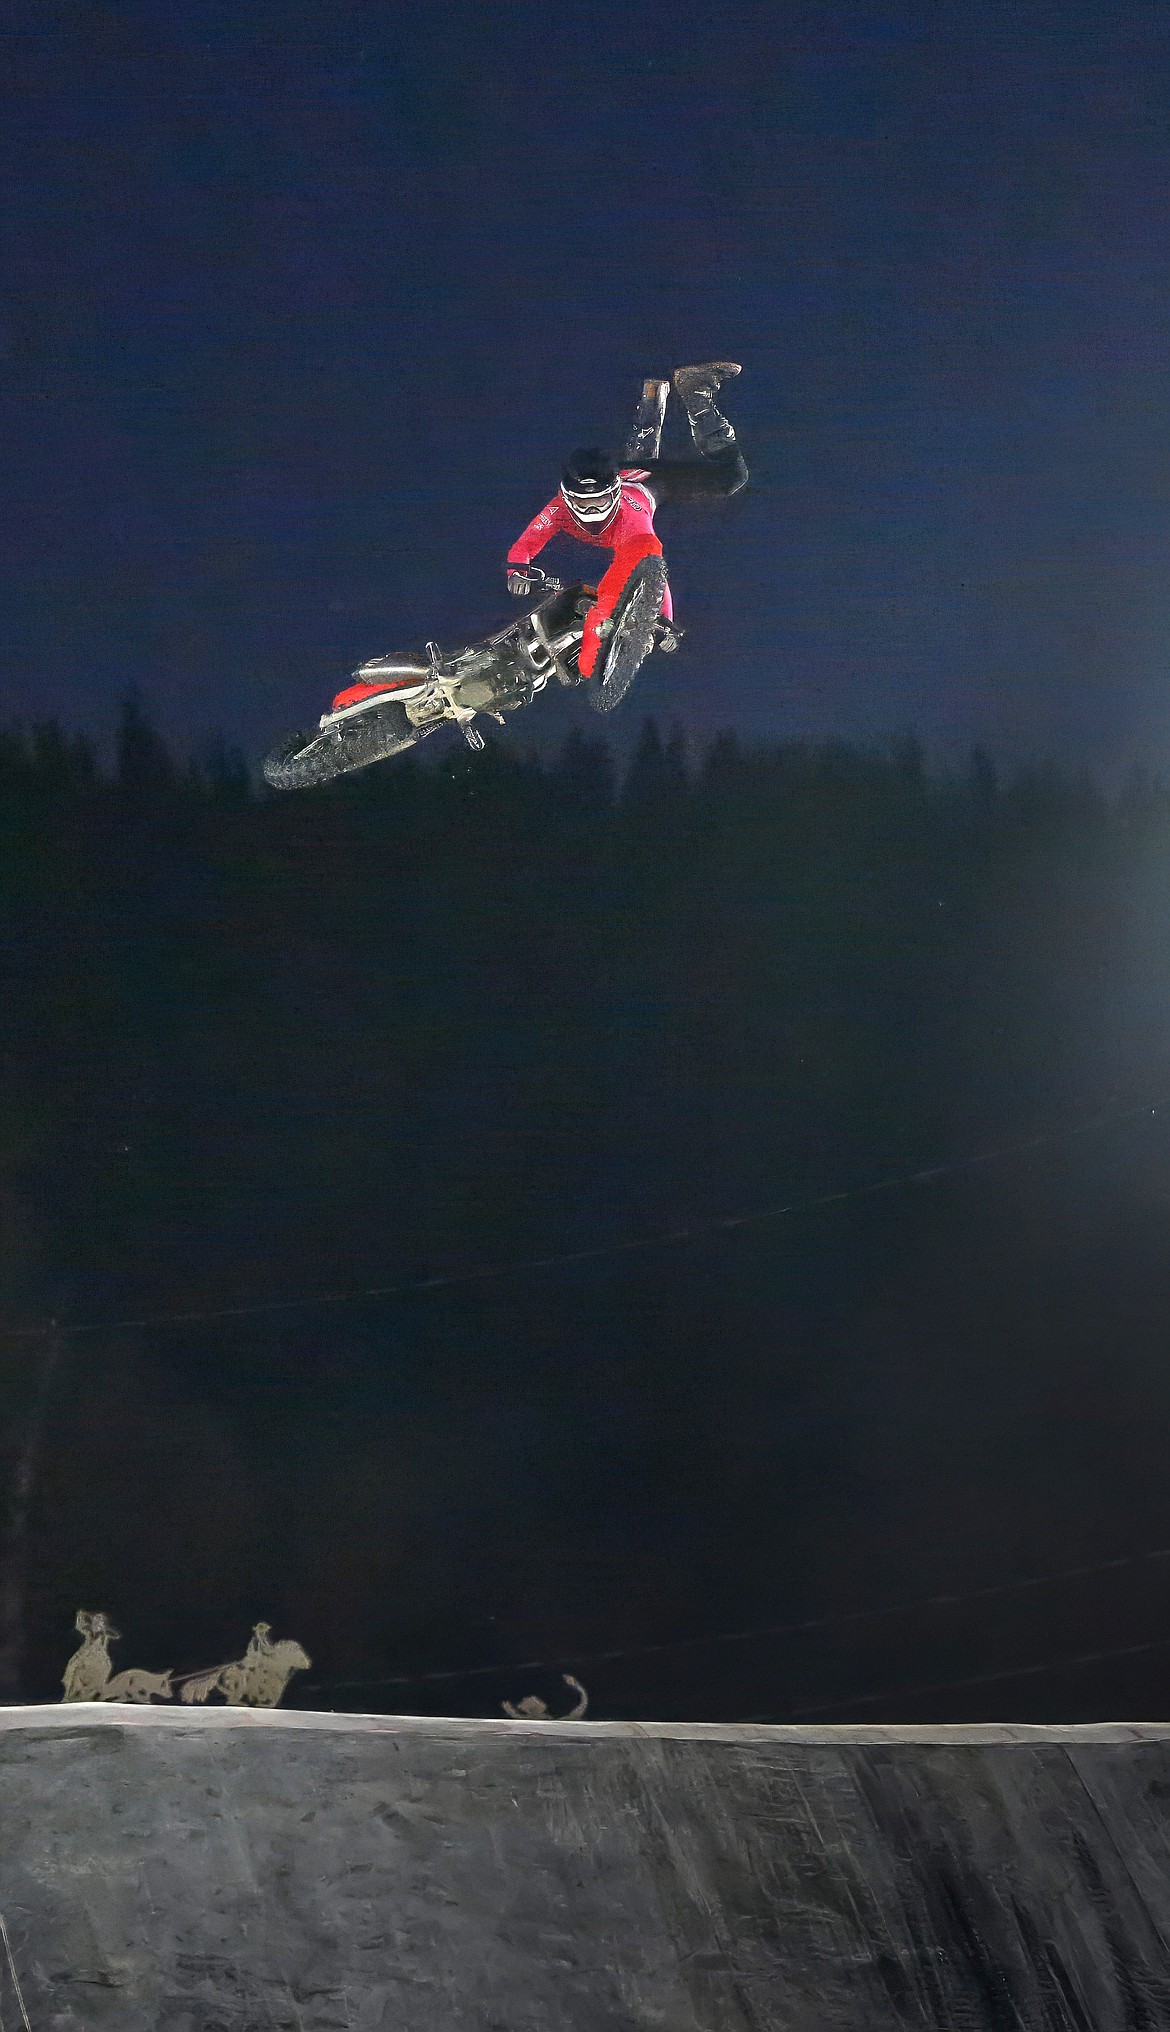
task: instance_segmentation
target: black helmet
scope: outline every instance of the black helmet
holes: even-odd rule
[[[612,455],[595,447],[577,449],[569,456],[562,473],[561,494],[575,519],[592,530],[604,528],[617,512],[621,497],[621,481],[616,461]]]

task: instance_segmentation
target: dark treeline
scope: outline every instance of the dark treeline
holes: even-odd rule
[[[647,723],[628,768],[580,736],[543,761],[501,741],[478,758],[448,747],[307,796],[270,798],[224,748],[180,765],[131,703],[107,769],[87,742],[51,727],[0,736],[0,1200],[4,1321],[114,1321],[358,1290],[535,1259],[858,1187],[1119,1112],[1170,1085],[1167,921],[1170,801],[1138,774],[1115,796],[1050,769],[932,771],[911,739],[884,748],[717,739],[701,751]],[[80,1336],[72,1345],[47,1444],[29,1579],[27,1685],[50,1689],[76,1606],[103,1607],[135,1635],[133,1663],[203,1663],[261,1613],[293,1630],[335,1678],[569,1653],[905,1594],[1108,1549],[1163,1528],[1155,1456],[1170,1398],[1131,1346],[1170,1324],[1160,1231],[1163,1151],[1110,1127],[1002,1166],[677,1248],[504,1277],[415,1299]],[[705,1660],[602,1683],[599,1712],[731,1713],[982,1666],[953,1629],[894,1642],[888,1629],[828,1655]],[[1087,1491],[1067,1401],[1105,1354],[1129,1376],[1124,1442],[1110,1425],[1113,1467]],[[37,1382],[37,1355],[15,1347],[4,1373],[10,1462]],[[489,1709],[494,1690],[436,1695],[437,1706]],[[404,1697],[353,1694],[337,1705],[402,1706]],[[1088,1249],[1103,1268],[1087,1289],[1077,1272]]]

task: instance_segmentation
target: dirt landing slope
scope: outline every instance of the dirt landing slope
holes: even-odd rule
[[[0,1710],[0,1897],[13,1963],[0,1951],[0,2024],[22,2025],[13,1968],[33,2032],[486,2032],[652,2032],[1114,2032],[1170,2027],[1170,1727],[833,1729],[467,1722],[219,1710],[187,1713],[80,1706]]]

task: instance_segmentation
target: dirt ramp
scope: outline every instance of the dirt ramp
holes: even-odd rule
[[[0,1710],[0,1897],[12,1958],[0,1954],[0,2022],[19,2027],[21,1997],[33,2032],[334,2032],[832,2032],[981,2032],[1121,2032],[1170,2023],[1170,1729],[789,1729],[423,1721],[278,1712],[126,1710],[80,1706]]]

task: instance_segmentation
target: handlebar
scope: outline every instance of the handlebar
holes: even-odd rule
[[[542,573],[540,585],[536,589],[538,597],[542,598],[563,593],[566,589],[566,583],[553,575]],[[580,590],[592,600],[597,597],[597,586],[583,585]]]

